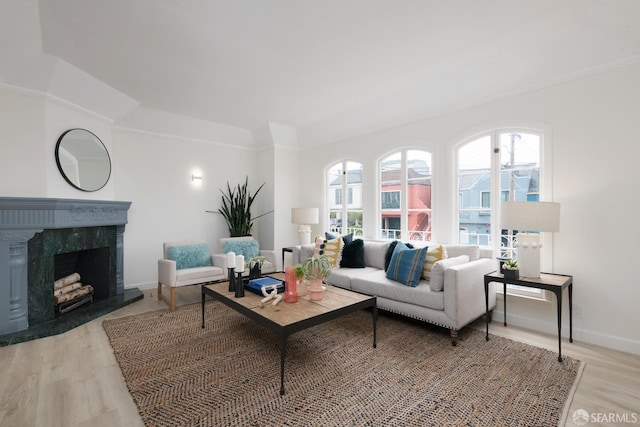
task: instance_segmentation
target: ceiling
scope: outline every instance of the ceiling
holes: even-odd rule
[[[353,137],[640,61],[640,3],[636,0],[484,0],[443,1],[439,0],[183,0],[1,0],[0,80],[4,85],[37,91],[82,107],[121,126],[231,144],[258,146],[267,142],[261,129],[272,124],[294,128],[299,146],[311,146]]]

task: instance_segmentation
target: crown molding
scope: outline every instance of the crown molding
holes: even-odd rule
[[[114,125],[114,120],[98,113],[94,111],[81,106],[65,99],[49,93],[37,90],[25,88],[20,86],[12,85],[2,82],[0,82],[0,89],[4,90],[4,91],[37,99],[50,102],[72,110],[79,113],[86,115],[110,125]]]

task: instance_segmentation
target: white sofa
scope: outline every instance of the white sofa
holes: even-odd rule
[[[158,300],[163,299],[162,290],[163,285],[169,287],[170,291],[170,299],[168,302],[171,311],[176,311],[175,296],[175,291],[177,287],[198,284],[203,284],[225,279],[227,275],[226,271],[219,267],[213,265],[212,259],[208,245],[202,241],[189,240],[185,241],[163,242],[163,258],[158,260],[158,285],[157,296]],[[198,260],[194,261],[193,253],[184,255],[189,249],[193,249],[199,255]],[[185,263],[184,258],[190,258],[190,261],[186,261],[187,268],[181,268]],[[182,253],[175,249],[182,248]]]
[[[444,284],[442,292],[433,290],[430,282],[422,279],[417,287],[410,287],[387,278],[384,269],[385,257],[390,241],[380,241],[364,240],[364,268],[335,268],[327,279],[328,284],[370,295],[376,295],[378,308],[441,326],[449,329],[453,345],[457,344],[458,331],[471,322],[485,314],[485,299],[483,281],[483,275],[497,270],[498,266],[491,252],[472,245],[444,245],[449,262],[439,260],[440,266],[436,267],[437,263],[433,266],[431,282],[437,283],[437,275],[441,274]],[[293,264],[299,264],[313,254],[314,245],[295,246],[292,252]],[[490,287],[489,300],[490,315],[496,303],[495,287]],[[461,264],[449,266],[456,261]]]
[[[241,237],[237,237],[219,238],[219,246],[216,253],[212,257],[214,265],[224,270],[225,278],[228,274],[227,263],[227,258],[225,252],[225,247],[230,245],[236,247],[238,243],[251,242],[255,242],[256,247],[258,247],[258,254],[266,258],[262,266],[261,271],[262,274],[275,273],[277,264],[275,252],[274,250],[261,250],[254,238],[250,236],[243,236]],[[246,268],[243,275],[247,276],[249,272]],[[249,257],[245,255],[245,261],[248,261]],[[233,250],[239,255],[240,254],[237,250]]]

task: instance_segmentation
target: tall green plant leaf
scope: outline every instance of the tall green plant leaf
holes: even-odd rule
[[[246,177],[244,184],[237,184],[236,188],[232,188],[228,181],[226,193],[220,189],[222,196],[222,202],[218,212],[223,215],[229,229],[230,237],[250,235],[253,224],[253,220],[251,212],[251,207],[261,189],[264,187],[264,183],[251,195],[248,188],[248,177]],[[266,215],[266,213],[254,218],[256,219]]]

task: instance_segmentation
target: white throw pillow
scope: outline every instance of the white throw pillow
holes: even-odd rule
[[[452,266],[463,264],[469,262],[469,255],[459,255],[461,256],[453,257],[449,258],[438,261],[434,264],[431,272],[430,289],[437,292],[443,291],[444,285],[444,274],[445,270]]]

